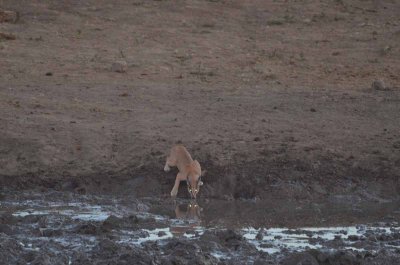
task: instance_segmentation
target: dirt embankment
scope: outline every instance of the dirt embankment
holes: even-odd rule
[[[2,1],[1,8],[18,12],[18,19],[0,23],[0,32],[15,35],[15,40],[1,38],[0,43],[0,179],[3,187],[74,189],[82,192],[126,190],[135,191],[138,195],[167,194],[173,182],[173,175],[161,172],[164,156],[173,144],[182,141],[208,171],[203,196],[234,198],[266,198],[270,196],[281,196],[298,199],[333,194],[354,194],[376,200],[399,195],[400,149],[400,89],[399,4],[392,1],[310,1],[306,3],[255,1],[248,2],[238,1],[91,1]],[[374,80],[384,80],[371,86]]]

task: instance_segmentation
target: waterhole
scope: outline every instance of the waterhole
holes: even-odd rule
[[[348,250],[373,253],[382,249],[389,251],[400,251],[400,228],[398,223],[400,211],[398,202],[371,203],[353,202],[319,202],[243,201],[204,200],[194,201],[182,200],[174,201],[168,198],[118,198],[114,196],[94,196],[60,193],[50,193],[8,194],[2,202],[0,212],[2,216],[3,228],[7,235],[18,240],[19,244],[26,250],[39,251],[53,244],[56,250],[68,253],[80,249],[87,252],[92,250],[105,238],[112,240],[117,245],[127,245],[141,248],[150,243],[164,245],[175,238],[201,243],[210,240],[217,243],[211,253],[218,259],[226,259],[233,253],[229,251],[230,244],[251,246],[257,251],[274,255],[311,249],[328,250]]]

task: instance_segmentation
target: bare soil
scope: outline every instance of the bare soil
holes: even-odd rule
[[[1,61],[0,68],[1,118],[0,172],[4,185],[24,180],[27,187],[39,185],[49,179],[64,182],[76,176],[83,183],[103,180],[102,176],[114,175],[111,181],[133,189],[143,176],[152,186],[151,193],[169,193],[158,183],[163,183],[161,169],[165,155],[173,144],[182,141],[209,172],[207,195],[215,195],[224,192],[235,197],[250,197],[263,196],[262,190],[299,189],[301,194],[288,190],[288,197],[309,193],[339,193],[353,190],[370,183],[368,194],[393,196],[399,193],[400,151],[399,133],[400,129],[400,51],[399,4],[392,1],[316,1],[296,2],[274,1],[112,1],[3,1],[0,8],[20,13],[17,23],[0,23],[0,32],[14,34],[17,40],[2,40],[0,44]],[[126,73],[113,72],[112,65],[118,61],[127,62]],[[248,177],[251,181],[242,191],[237,183]],[[385,85],[378,90],[370,85],[376,80],[382,80]],[[132,182],[125,183],[117,178],[127,178]],[[168,186],[173,182],[173,176],[168,176]]]

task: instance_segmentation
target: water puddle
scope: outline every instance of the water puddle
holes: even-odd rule
[[[141,246],[149,242],[156,242],[161,245],[173,238],[195,241],[203,240],[203,235],[207,232],[234,230],[240,240],[253,246],[259,251],[273,255],[310,249],[367,251],[372,252],[382,249],[400,251],[400,227],[396,221],[390,220],[378,223],[382,219],[396,219],[397,204],[380,205],[379,211],[372,214],[362,205],[343,205],[338,208],[322,205],[285,205],[286,208],[270,204],[257,204],[253,202],[244,202],[206,201],[202,203],[183,201],[176,203],[163,203],[154,199],[144,200],[148,207],[141,210],[136,200],[81,197],[67,203],[61,194],[60,200],[49,201],[48,197],[44,202],[40,194],[36,198],[9,200],[2,201],[0,214],[9,214],[19,221],[10,225],[13,235],[26,250],[38,251],[51,241],[67,250],[74,251],[78,248],[91,249],[106,235],[119,244],[137,246]],[[220,260],[229,254],[223,249],[214,249],[212,255]],[[367,207],[374,210],[376,205]],[[351,225],[342,225],[347,222]]]
[[[300,251],[308,249],[316,249],[337,250],[350,249],[356,251],[376,250],[379,245],[363,244],[356,244],[356,242],[365,241],[369,237],[383,234],[388,236],[400,233],[400,227],[396,227],[354,226],[348,227],[309,227],[293,229],[281,228],[259,229],[249,228],[244,230],[244,237],[256,246],[260,250],[272,254],[286,250],[291,251]],[[400,248],[400,246],[394,246],[386,245],[385,248],[395,250]],[[258,234],[259,238],[257,239]]]
[[[35,216],[60,215],[67,216],[75,220],[92,221],[103,221],[107,219],[111,215],[116,213],[105,210],[100,206],[96,206],[82,205],[77,207],[72,207],[66,208],[62,206],[57,207],[53,206],[47,209],[38,210],[36,209],[28,209],[14,212],[12,215],[16,217],[24,217],[32,215]]]

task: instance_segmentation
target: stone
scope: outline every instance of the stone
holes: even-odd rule
[[[355,235],[349,235],[348,238],[348,240],[352,241],[356,241],[359,240],[359,236]]]
[[[371,89],[378,90],[387,90],[387,88],[382,80],[374,80],[372,83],[371,87],[373,88]]]
[[[257,234],[255,238],[260,241],[263,240],[264,234],[264,229],[260,229],[260,230]]]
[[[162,237],[167,235],[166,232],[162,231],[159,231],[158,234],[159,237]]]
[[[125,73],[127,70],[128,66],[126,62],[124,61],[117,61],[113,63],[112,66],[111,70],[114,72],[121,73]]]

